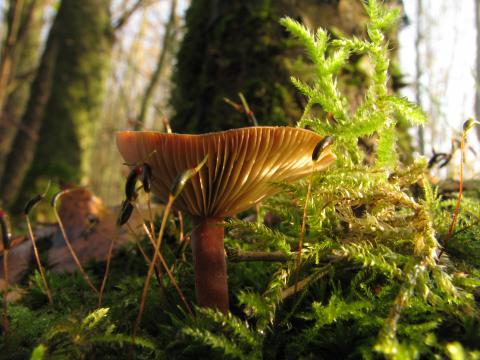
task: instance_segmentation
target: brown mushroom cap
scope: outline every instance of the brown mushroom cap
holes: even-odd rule
[[[303,177],[312,171],[312,152],[322,136],[304,129],[285,127],[249,127],[200,135],[171,134],[148,131],[124,131],[117,133],[117,143],[120,153],[128,164],[148,163],[152,169],[152,191],[166,203],[174,179],[185,170],[197,166],[208,153],[208,162],[186,185],[174,204],[175,208],[196,217],[221,217],[233,215],[250,207],[267,196],[279,191],[273,182],[293,181]],[[336,159],[328,147],[315,163],[315,170],[322,170]]]

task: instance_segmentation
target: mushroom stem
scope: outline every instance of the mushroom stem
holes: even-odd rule
[[[193,221],[194,225],[191,236],[192,240],[193,262],[194,263],[196,296],[198,305],[211,308],[217,309],[224,313],[228,313],[229,304],[226,261],[226,257],[224,247],[224,230],[221,218],[195,218]]]

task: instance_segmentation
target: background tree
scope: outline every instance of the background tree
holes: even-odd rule
[[[36,82],[45,92],[38,88],[33,91],[30,101],[31,107],[42,102],[42,106],[29,113],[28,107],[24,117],[24,125],[35,133],[39,127],[39,140],[28,138],[24,132],[19,133],[8,159],[1,186],[3,200],[8,205],[14,201],[22,186],[28,189],[45,179],[61,179],[66,182],[79,182],[88,176],[91,141],[101,115],[105,90],[105,81],[107,77],[113,40],[113,31],[109,14],[110,0],[62,0],[49,36],[49,40],[43,58],[45,67],[49,69],[49,74],[38,72]]]
[[[184,132],[207,132],[248,125],[244,115],[235,112],[225,103],[224,98],[237,99],[238,92],[243,92],[261,124],[293,124],[300,118],[304,100],[290,83],[290,74],[297,72],[307,73],[312,71],[311,67],[298,65],[303,50],[299,50],[296,43],[289,40],[278,22],[280,18],[287,15],[299,20],[311,29],[322,27],[361,37],[366,18],[362,5],[358,0],[319,1],[307,0],[293,1],[283,0],[274,2],[253,0],[240,1],[214,0],[193,0],[186,16],[187,32],[180,47],[172,102],[174,109],[172,124],[174,130]],[[353,66],[342,75],[342,86],[348,94],[353,107],[363,96],[363,91],[368,80],[368,65],[366,59],[356,57]]]
[[[43,18],[46,9],[45,0],[30,0],[21,2],[22,8],[18,8],[19,1],[10,1],[7,19],[7,28],[11,29],[15,11],[19,12],[18,27],[15,44],[8,44],[8,35],[5,40],[2,52],[3,81],[0,87],[4,99],[0,100],[0,122],[0,178],[1,178],[7,156],[15,136],[18,130],[28,132],[28,128],[20,125],[20,120],[29,97],[30,87],[36,71],[40,49],[42,27],[44,23]],[[5,62],[9,62],[9,73],[7,78]]]

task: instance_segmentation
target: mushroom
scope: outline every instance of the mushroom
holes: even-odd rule
[[[200,306],[214,308],[226,313],[229,306],[223,222],[224,217],[234,215],[249,208],[266,197],[279,191],[274,182],[295,181],[311,173],[313,169],[322,170],[334,161],[335,157],[331,152],[331,146],[324,147],[313,164],[311,155],[316,147],[324,138],[316,133],[304,129],[285,127],[250,127],[199,135],[163,133],[148,131],[122,131],[117,134],[117,143],[120,153],[128,164],[139,164],[147,159],[152,171],[152,190],[162,201],[167,202],[172,184],[178,175],[187,169],[195,167],[208,155],[208,160],[204,167],[187,183],[172,205],[177,209],[189,214],[193,221],[192,240],[192,247],[195,276],[195,287],[197,302]]]

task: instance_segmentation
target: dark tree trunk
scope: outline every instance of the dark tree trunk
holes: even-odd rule
[[[208,132],[249,125],[244,115],[235,112],[223,99],[228,98],[238,102],[238,92],[242,92],[253,110],[260,124],[293,124],[300,118],[303,107],[303,99],[290,83],[290,76],[296,71],[292,63],[305,52],[292,44],[288,36],[279,23],[280,18],[287,15],[300,20],[312,29],[322,26],[328,28],[334,26],[346,33],[360,35],[366,18],[361,3],[356,0],[324,1],[303,0],[294,2],[286,0],[273,1],[261,0],[232,1],[226,0],[193,0],[190,8],[187,13],[187,32],[179,50],[177,70],[174,78],[175,86],[172,98],[175,114],[171,121],[174,130],[185,132]],[[354,97],[358,96],[358,90],[347,89]]]
[[[171,122],[175,131],[182,132],[201,133],[251,125],[244,114],[236,112],[223,99],[228,98],[239,103],[238,92],[243,92],[260,125],[294,125],[299,119],[306,101],[291,84],[290,76],[298,76],[306,80],[314,75],[314,68],[307,63],[299,66],[297,60],[304,57],[305,51],[297,46],[279,24],[280,17],[289,16],[302,22],[313,31],[319,27],[330,29],[335,28],[348,35],[365,36],[365,23],[367,19],[361,2],[357,0],[276,0],[249,0],[241,1],[219,0],[193,0],[187,14],[186,22],[187,30],[179,51],[176,72],[174,76],[174,89],[171,100],[174,110]],[[368,71],[364,70],[365,59],[352,55],[350,67],[339,76],[339,85],[348,98],[353,109],[362,101],[369,81]],[[406,130],[399,127],[401,153],[411,152],[410,138]],[[390,41],[395,41],[395,32],[392,32]],[[367,152],[372,147],[365,141]]]

